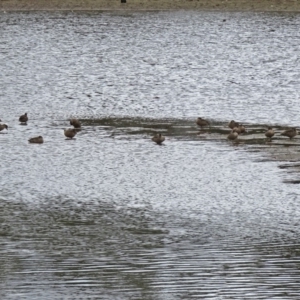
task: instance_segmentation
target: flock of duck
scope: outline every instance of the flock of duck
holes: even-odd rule
[[[69,139],[73,139],[77,133],[77,132],[81,130],[81,124],[79,120],[75,119],[70,119],[70,125],[74,126],[71,128],[64,129],[64,135]],[[38,137],[33,137],[28,140],[29,143],[43,144],[44,140],[42,136],[36,136]],[[19,122],[23,125],[26,125],[28,121],[28,116],[26,112],[25,114],[20,116],[19,118]],[[8,126],[5,124],[0,124],[0,131],[2,131],[4,129],[8,130]],[[1,123],[1,119],[0,121]]]
[[[240,134],[242,134],[246,132],[246,128],[241,124],[233,120],[231,120],[228,124],[228,126],[231,130],[232,131],[228,134],[227,139],[232,140],[236,140]],[[291,128],[287,130],[286,130],[280,134],[283,136],[289,137],[291,139],[297,135],[298,133],[296,128]],[[200,117],[196,120],[196,124],[202,128],[204,126],[210,126],[210,123],[206,120],[205,120]],[[265,133],[266,138],[270,141],[275,134],[275,132],[272,127],[269,126],[266,132]]]
[[[231,130],[232,131],[228,134],[227,139],[233,141],[237,139],[239,135],[245,133],[246,131],[246,127],[241,124],[233,120],[231,120],[228,124],[228,126]],[[298,133],[296,128],[291,128],[281,133],[282,136],[286,136],[290,139],[294,138]],[[210,127],[210,122],[200,117],[198,117],[196,121],[196,123],[202,130],[203,128],[204,127]],[[158,144],[162,144],[165,139],[166,138],[159,133],[152,137],[152,141]],[[271,141],[272,137],[276,134],[272,127],[269,126],[265,133],[267,140]]]
[[[226,138],[233,141],[237,139],[239,135],[246,132],[246,128],[241,124],[233,120],[228,123],[228,127],[232,130],[231,131]],[[64,135],[69,139],[73,139],[77,133],[81,130],[81,122],[77,119],[73,118],[69,120],[73,128],[64,129]],[[295,137],[298,133],[296,128],[291,128],[281,133],[282,136],[285,136],[291,139]],[[161,133],[157,133],[152,137],[152,141],[159,145],[161,145],[165,141],[165,137]],[[201,129],[204,127],[210,127],[210,122],[200,117],[196,119],[196,123]],[[37,137],[33,137],[28,140],[29,143],[35,143],[40,144],[44,142],[42,135]],[[275,133],[272,127],[268,127],[267,131],[265,133],[266,138],[271,141],[271,140]],[[26,125],[28,121],[27,113],[19,117],[19,122],[24,125]],[[0,124],[0,132],[4,129],[8,130],[8,126],[5,124]]]

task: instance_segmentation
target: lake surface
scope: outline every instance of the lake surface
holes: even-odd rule
[[[285,183],[285,179],[298,175],[296,170],[289,172],[282,165],[299,154],[297,141],[288,147],[259,143],[231,143],[226,140],[228,120],[234,119],[250,126],[299,126],[299,37],[300,15],[284,13],[233,13],[181,11],[177,12],[28,12],[0,13],[0,119],[10,127],[0,133],[1,162],[0,167],[0,293],[1,299],[223,299],[298,299],[300,292],[299,185]],[[63,133],[71,117],[80,118],[83,127],[74,140],[66,140]],[[194,120],[199,116],[207,118],[218,132],[208,129],[200,134]],[[151,137],[157,131],[167,136],[164,146],[151,143]],[[28,144],[28,139],[41,134],[45,141],[42,145]],[[26,111],[29,116],[28,124],[22,127],[17,120]]]

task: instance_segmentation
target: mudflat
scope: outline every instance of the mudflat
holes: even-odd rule
[[[202,10],[231,11],[279,11],[300,12],[300,1],[294,0],[122,0],[127,2],[122,4],[120,0],[40,0],[0,0],[0,10],[10,11],[19,10],[169,10],[192,9]]]

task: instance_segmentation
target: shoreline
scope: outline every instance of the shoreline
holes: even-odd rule
[[[22,12],[27,11],[107,11],[163,11],[190,10],[209,11],[224,12],[281,12],[300,13],[300,1],[292,0],[208,0],[126,0],[126,3],[123,3],[119,0],[59,0],[2,0],[0,3],[0,11],[18,11]]]

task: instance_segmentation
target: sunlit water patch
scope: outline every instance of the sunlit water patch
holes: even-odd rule
[[[214,119],[240,119],[245,122],[275,123],[299,126],[298,92],[299,88],[298,73],[295,67],[298,61],[298,46],[300,18],[298,14],[228,13],[188,12],[179,12],[69,13],[1,13],[0,20],[2,27],[0,56],[1,60],[1,100],[5,105],[1,111],[2,117],[9,121],[13,120],[13,115],[29,110],[32,118],[42,119],[46,116],[60,118],[70,114],[85,115],[102,115],[120,114],[132,116],[159,117],[191,117],[199,114]]]

